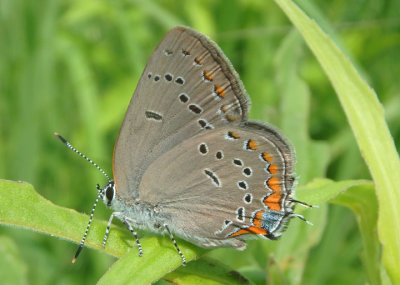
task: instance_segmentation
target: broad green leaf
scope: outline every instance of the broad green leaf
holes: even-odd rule
[[[87,215],[78,213],[74,210],[68,209],[55,205],[35,192],[34,188],[30,184],[23,182],[16,182],[4,180],[0,180],[0,218],[0,223],[2,224],[20,227],[47,234],[78,243],[82,237],[85,228],[88,221]],[[109,254],[118,257],[123,256],[133,244],[129,235],[121,229],[112,227],[106,248],[102,249],[101,243],[107,223],[103,221],[94,220],[90,229],[85,245],[89,247],[104,251]],[[70,254],[72,259],[73,253]]]
[[[398,268],[400,257],[400,211],[398,206],[400,202],[400,191],[396,190],[400,182],[400,176],[392,173],[400,173],[400,160],[384,118],[383,110],[374,92],[359,75],[351,63],[326,34],[291,1],[275,0],[278,4],[301,33],[322,66],[336,91],[364,158],[369,168],[374,181],[379,199],[379,212],[378,227],[379,237],[383,247],[383,263],[392,281],[396,283],[400,283],[400,272]]]

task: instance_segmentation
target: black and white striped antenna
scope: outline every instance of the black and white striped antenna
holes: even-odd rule
[[[76,260],[82,250],[84,246],[91,223],[93,219],[94,212],[100,198],[102,198],[102,190],[98,184],[97,186],[98,194],[96,199],[93,205],[87,226],[86,227],[85,231],[80,243],[79,247],[76,252],[73,259],[72,258],[72,263],[75,263]],[[83,158],[96,168],[107,178],[108,182],[112,181],[102,168],[101,169],[98,165],[85,155],[72,146],[68,141],[56,132],[53,134],[63,143],[70,149],[76,153],[81,157]]]

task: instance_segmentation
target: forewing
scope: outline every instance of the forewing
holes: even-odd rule
[[[225,125],[237,125],[243,120],[247,119],[248,105],[248,98],[240,80],[228,60],[217,46],[205,36],[190,29],[182,27],[178,27],[171,30],[160,43],[150,58],[130,103],[115,146],[113,162],[114,178],[118,195],[128,198],[136,197],[139,183],[144,172],[152,162],[173,147],[187,139],[200,133],[205,133]]]

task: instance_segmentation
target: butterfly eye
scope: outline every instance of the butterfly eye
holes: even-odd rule
[[[111,186],[109,186],[106,190],[106,195],[107,205],[110,206],[114,196],[114,188]]]

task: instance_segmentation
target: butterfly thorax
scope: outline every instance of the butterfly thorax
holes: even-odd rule
[[[120,219],[124,219],[123,222],[127,222],[133,227],[139,228],[156,232],[160,232],[163,228],[163,224],[168,218],[161,215],[158,206],[150,203],[142,201],[138,198],[130,199],[126,199],[119,194],[115,187],[114,183],[111,181],[103,188],[102,192],[103,202],[109,207],[115,211],[121,213],[121,215],[116,216]]]

